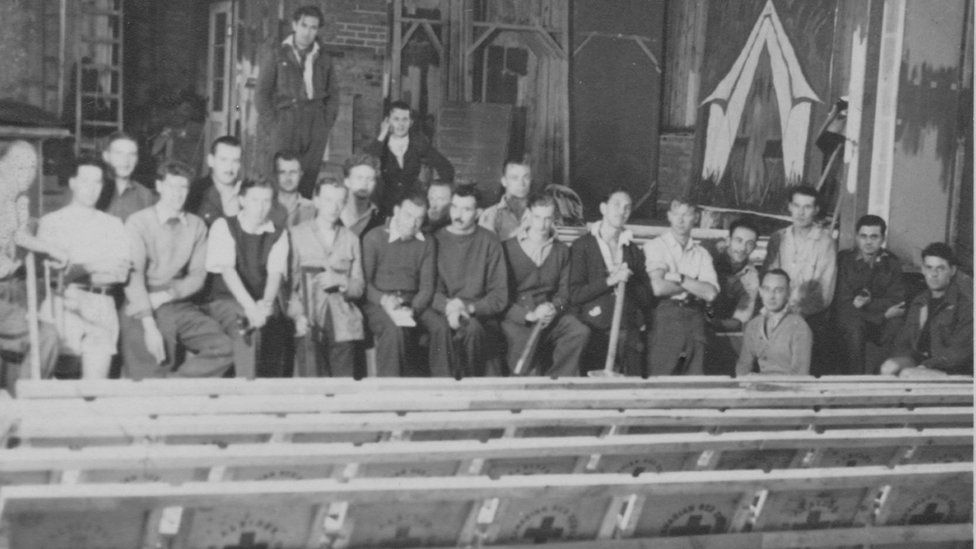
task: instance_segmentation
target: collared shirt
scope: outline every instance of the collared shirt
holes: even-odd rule
[[[229,268],[236,268],[237,258],[236,254],[237,248],[235,241],[224,218],[220,218],[215,221],[211,227],[207,245],[206,264],[207,271],[213,273],[219,273]],[[287,276],[288,268],[289,242],[286,232],[282,232],[281,236],[273,245],[269,254],[267,268],[268,274],[277,273]],[[245,231],[251,234],[275,233],[275,225],[270,221],[266,221],[253,232]]]
[[[821,312],[831,305],[834,293],[836,280],[836,244],[827,229],[814,226],[803,236],[797,236],[791,226],[777,232],[772,240],[778,241],[778,246],[771,242],[772,259],[767,262],[767,269],[781,268],[790,276],[792,289],[789,306],[806,317]]]
[[[121,190],[118,187],[118,182],[107,182],[107,184],[113,184],[114,188],[105,211],[109,214],[117,217],[124,222],[134,213],[154,205],[158,199],[157,195],[150,189],[135,181],[129,180]]]
[[[68,251],[71,264],[102,263],[117,261],[130,262],[130,250],[127,242],[124,226],[121,220],[104,212],[72,204],[41,217],[37,237],[45,241],[55,243]]]
[[[273,220],[281,223],[289,229],[307,221],[315,218],[317,214],[317,210],[313,201],[298,194],[297,200],[293,202],[291,207],[280,201],[276,202],[269,217]]]
[[[552,249],[554,240],[554,236],[551,232],[549,237],[540,242],[529,238],[528,230],[523,228],[518,233],[517,237],[520,247],[536,266],[541,266],[549,255]]]
[[[504,195],[499,202],[483,211],[479,219],[479,224],[483,227],[492,231],[503,241],[515,236],[521,227],[521,218],[525,208],[517,208],[510,203],[511,200],[518,200]],[[517,209],[523,210],[521,213],[517,213]]]
[[[389,232],[388,242],[392,243],[398,240],[408,241],[412,239],[416,239],[421,241],[425,241],[425,236],[421,231],[417,231],[414,235],[401,235],[392,220],[386,224]]]
[[[607,270],[609,271],[622,262],[623,254],[623,247],[630,243],[633,239],[633,235],[632,231],[626,229],[620,232],[615,243],[607,240],[602,236],[605,231],[605,227],[603,221],[599,221],[590,225],[590,232],[595,237]]]
[[[320,47],[317,41],[313,41],[310,51],[303,56],[295,44],[294,39],[294,34],[290,34],[281,44],[291,47],[297,61],[303,68],[303,80],[306,94],[305,95],[306,99],[314,97],[313,70],[314,63],[316,58],[320,52]]]
[[[749,374],[756,365],[762,374],[809,375],[812,344],[812,332],[802,317],[797,314],[785,310],[776,314],[771,314],[765,311],[748,322],[743,332],[743,345],[736,366],[737,375]],[[771,320],[770,324],[774,326],[768,333],[766,329],[767,320]]]
[[[366,212],[358,217],[347,208],[343,208],[340,214],[340,218],[344,226],[351,230],[355,234],[362,236],[364,230],[370,222],[373,216],[377,214],[378,210],[375,204],[370,203],[369,207]]]
[[[409,146],[409,135],[401,137],[393,136],[391,135],[387,141],[387,146],[389,150],[395,157],[399,166],[402,168],[404,165],[404,156]]]
[[[125,227],[130,240],[130,247],[134,270],[125,289],[127,300],[126,313],[138,319],[153,314],[148,293],[166,290],[172,294],[174,300],[181,300],[193,296],[203,287],[206,277],[205,263],[207,239],[207,230],[203,221],[197,216],[180,211],[176,216],[166,212],[157,205],[132,214],[126,222]]]
[[[663,270],[668,274],[678,274],[710,284],[717,289],[719,288],[718,278],[713,265],[711,256],[704,248],[697,244],[689,237],[687,242],[682,246],[678,241],[672,230],[670,230],[659,237],[646,242],[644,246],[646,261],[646,269],[649,275],[656,270]],[[672,299],[683,300],[689,295],[687,291],[670,297]]]

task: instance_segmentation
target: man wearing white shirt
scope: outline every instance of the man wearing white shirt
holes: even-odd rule
[[[704,305],[713,301],[719,293],[719,284],[710,254],[691,239],[691,231],[697,222],[699,212],[696,204],[684,199],[674,199],[671,203],[668,215],[671,230],[645,244],[646,267],[654,295],[659,298],[653,312],[647,365],[650,375],[702,375],[706,342]]]
[[[262,372],[256,372],[253,332],[259,329],[265,343],[260,350],[263,359],[277,355],[283,342],[290,334],[280,337],[284,331],[281,326],[277,298],[288,269],[289,243],[284,227],[275,225],[268,217],[274,201],[274,190],[270,181],[243,181],[240,190],[240,213],[233,217],[220,218],[212,224],[208,241],[206,263],[207,271],[213,275],[207,312],[220,323],[226,334],[233,338],[235,373],[238,377],[277,377],[283,374],[281,360],[261,360]]]

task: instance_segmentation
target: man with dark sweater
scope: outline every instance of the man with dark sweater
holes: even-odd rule
[[[590,341],[582,357],[581,372],[602,368],[609,348],[609,338],[615,304],[615,288],[619,282],[624,282],[626,287],[617,357],[618,371],[627,375],[641,375],[643,371],[641,328],[645,327],[645,313],[651,302],[650,285],[644,265],[644,255],[639,246],[632,242],[633,235],[625,226],[631,212],[632,201],[628,191],[617,189],[610,192],[600,203],[601,220],[593,224],[589,233],[576,240],[570,249],[570,301],[579,319],[591,329]]]
[[[366,286],[366,302],[363,308],[370,329],[375,339],[377,372],[378,376],[422,376],[427,374],[418,355],[416,331],[412,329],[418,320],[431,332],[430,348],[431,362],[446,360],[441,356],[446,353],[445,330],[439,318],[428,308],[434,292],[435,266],[435,241],[420,231],[427,205],[423,194],[406,195],[394,209],[394,213],[388,225],[374,228],[363,237],[363,263]],[[432,325],[437,326],[437,330],[431,330]]]
[[[479,212],[477,190],[472,186],[462,186],[454,189],[450,210],[451,224],[437,232],[438,252],[437,262],[438,278],[432,307],[446,320],[454,344],[448,348],[448,363],[431,364],[432,375],[452,375],[457,378],[486,375],[486,355],[490,342],[496,341],[499,330],[497,316],[505,310],[508,298],[508,281],[501,244],[494,233],[477,225]]]
[[[526,215],[522,226],[515,236],[503,242],[512,300],[502,323],[508,349],[508,367],[513,373],[524,374],[530,372],[535,349],[529,349],[524,371],[514,372],[519,358],[529,344],[530,335],[537,325],[542,327],[538,341],[551,351],[551,363],[547,369],[539,369],[540,374],[560,376],[579,375],[579,360],[589,338],[590,330],[571,314],[565,314],[569,301],[569,247],[555,239],[553,224],[556,206],[553,197],[543,194],[529,196]]]
[[[218,218],[225,216],[236,216],[240,209],[239,195],[240,191],[240,174],[242,151],[241,142],[233,136],[228,135],[217,138],[212,144],[206,161],[211,173],[207,176],[193,182],[186,203],[185,211],[196,214],[210,227]]]

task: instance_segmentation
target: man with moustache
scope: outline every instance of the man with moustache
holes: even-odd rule
[[[413,121],[410,105],[402,101],[395,101],[390,104],[376,140],[366,146],[365,152],[380,158],[380,179],[382,183],[378,204],[383,215],[388,216],[403,194],[422,190],[419,180],[422,168],[426,167],[436,171],[436,178],[445,181],[453,181],[455,172],[452,163],[432,146],[425,136],[419,132],[411,132]]]
[[[133,263],[133,272],[125,289],[126,301],[121,324],[124,374],[133,379],[152,377],[197,377],[220,376],[231,367],[233,360],[231,339],[225,334],[216,320],[209,316],[192,300],[203,288],[206,277],[205,259],[207,240],[207,229],[202,219],[183,210],[193,175],[191,168],[179,161],[167,161],[158,166],[156,184],[159,200],[155,205],[132,214],[126,223]],[[175,362],[179,345],[189,352],[182,364]]]
[[[615,294],[618,283],[625,283],[625,298],[616,357],[617,371],[626,375],[638,376],[643,374],[642,352],[643,344],[641,331],[645,326],[645,311],[650,305],[651,295],[644,264],[644,255],[639,246],[632,241],[633,233],[625,228],[632,210],[632,199],[626,190],[619,188],[610,191],[600,202],[601,220],[591,225],[589,232],[576,240],[570,250],[570,302],[579,320],[591,329],[590,339],[581,358],[581,373],[602,368],[609,350],[610,332],[615,311]]]
[[[736,375],[741,376],[753,373],[787,375],[809,375],[812,340],[812,333],[801,316],[790,311],[787,306],[790,294],[790,282],[789,275],[781,269],[774,269],[764,273],[760,290],[764,307],[761,314],[747,323],[743,335],[743,345],[736,367]]]
[[[354,233],[361,239],[371,230],[384,224],[384,218],[373,200],[379,163],[375,157],[367,154],[350,156],[343,164],[343,183],[349,190],[344,207],[340,215],[343,225]]]
[[[503,173],[500,180],[505,192],[498,203],[486,209],[480,217],[479,224],[495,233],[503,241],[515,235],[519,230],[526,207],[527,197],[531,189],[531,168],[527,159],[508,159],[503,166]]]
[[[691,232],[698,220],[698,206],[687,199],[673,199],[668,214],[670,229],[659,237],[647,242],[644,247],[651,287],[658,300],[653,312],[647,363],[649,375],[703,375],[704,356],[706,339],[704,310],[706,304],[714,301],[719,291],[719,283],[710,254],[691,239]]]
[[[437,232],[437,282],[432,307],[446,322],[453,345],[448,347],[448,363],[431,364],[432,376],[451,375],[458,379],[468,376],[486,376],[486,356],[492,342],[499,341],[498,315],[503,312],[508,303],[508,280],[502,247],[494,233],[478,225],[477,220],[479,214],[477,190],[472,186],[462,186],[454,190],[450,208],[451,224]],[[442,323],[438,328],[445,329]]]
[[[363,318],[353,302],[363,296],[365,286],[359,237],[341,224],[340,214],[349,192],[344,185],[322,181],[317,187],[314,200],[317,212],[315,217],[290,229],[292,252],[292,290],[289,305],[289,315],[295,322],[297,337],[312,337],[314,356],[297,361],[307,376],[353,377],[355,341],[362,338]],[[314,269],[319,272],[312,277],[305,277],[304,269]],[[311,311],[306,309],[306,295],[312,307]],[[312,282],[311,287],[304,287],[310,278]],[[355,340],[351,332],[359,336]],[[308,369],[306,363],[315,366]]]
[[[131,178],[138,163],[138,143],[132,136],[124,132],[115,132],[106,139],[106,145],[101,157],[110,169],[97,207],[125,222],[131,214],[151,206],[156,202],[157,198],[154,192]]]
[[[225,216],[236,216],[240,209],[239,193],[240,189],[239,175],[241,164],[242,147],[238,139],[230,135],[217,138],[211,145],[206,161],[210,171],[209,175],[194,182],[191,186],[190,195],[187,199],[186,211],[193,213],[203,219],[208,228],[218,219]]]
[[[290,228],[312,219],[316,216],[316,207],[313,201],[303,196],[298,192],[299,184],[303,175],[300,159],[295,153],[288,151],[280,151],[274,155],[274,163],[277,185],[277,200],[269,217],[277,224]]]
[[[255,90],[255,106],[262,120],[270,123],[269,134],[270,146],[262,150],[274,151],[291,150],[301,157],[302,176],[299,185],[299,192],[308,199],[312,196],[331,129],[337,117],[340,97],[339,85],[330,56],[323,49],[317,39],[317,34],[326,21],[318,6],[306,5],[295,10],[292,17],[292,33],[280,43],[263,52],[258,64],[258,75]]]

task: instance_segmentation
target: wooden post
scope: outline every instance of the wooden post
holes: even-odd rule
[[[29,354],[31,379],[41,379],[41,375],[38,308],[37,276],[34,252],[28,252],[25,260],[26,266],[27,290],[28,312],[28,320],[30,349]]]

